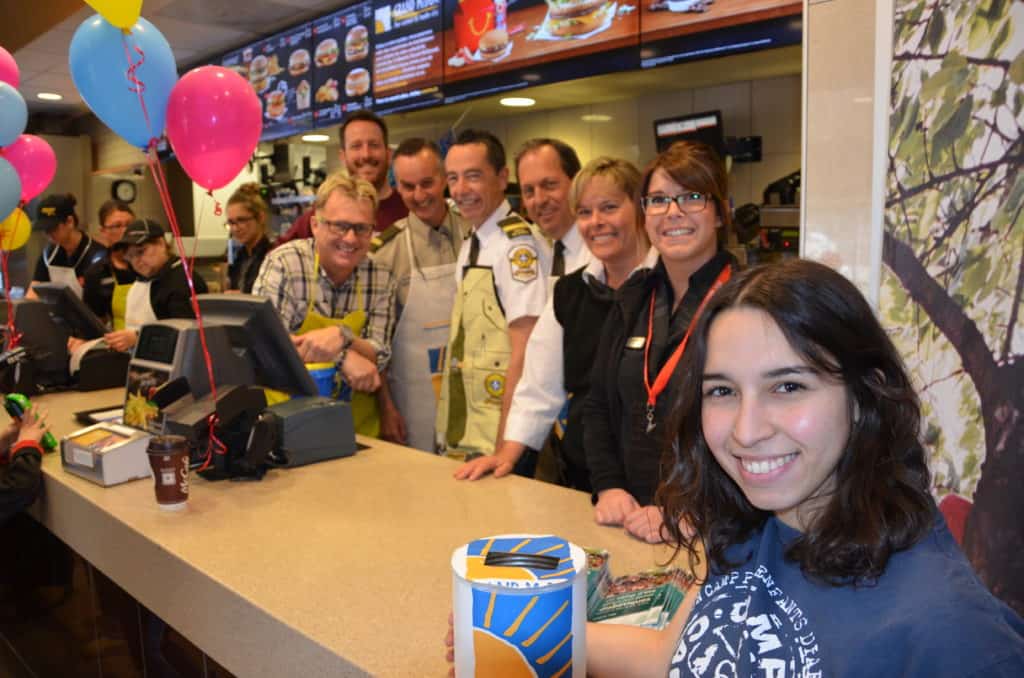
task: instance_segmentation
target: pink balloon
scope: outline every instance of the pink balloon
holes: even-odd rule
[[[57,166],[57,158],[51,146],[44,140],[38,136],[27,134],[21,134],[15,142],[3,148],[0,152],[15,168],[21,180],[22,186],[21,200],[26,203],[43,192],[53,179],[55,175]]]
[[[20,78],[20,71],[12,55],[4,48],[0,46],[0,81],[6,82],[15,88],[19,88]]]
[[[257,145],[262,128],[262,113],[260,103],[251,85],[234,71],[219,66],[203,66],[194,69],[181,77],[170,93],[166,125],[167,137],[186,174],[199,185],[209,190],[221,188],[235,178],[250,159]]]

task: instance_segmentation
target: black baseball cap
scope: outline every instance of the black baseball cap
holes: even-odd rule
[[[136,220],[128,225],[122,237],[116,245],[124,247],[143,244],[151,240],[162,239],[165,232],[162,226],[154,220],[144,218]]]
[[[40,202],[36,219],[32,226],[32,230],[50,231],[75,213],[76,201],[73,196],[66,194],[52,194],[47,196]]]

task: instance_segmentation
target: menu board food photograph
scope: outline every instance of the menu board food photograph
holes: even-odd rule
[[[312,33],[310,24],[302,24],[290,30],[232,52],[222,58],[221,65],[238,73],[249,81],[261,103],[263,122],[262,139],[266,140],[293,134],[311,129],[313,125],[313,110],[310,94],[312,90],[313,78],[310,52]]]
[[[445,50],[444,83],[486,76],[500,72],[531,67],[553,61],[567,61],[577,57],[638,45],[640,0],[482,0],[445,0]]]
[[[647,67],[671,63],[696,56],[706,57],[754,48],[778,47],[780,42],[791,43],[790,36],[782,40],[776,40],[777,28],[786,28],[777,21],[772,26],[770,21],[786,17],[802,17],[802,4],[801,0],[642,0],[640,12],[641,43],[645,46],[643,66]],[[768,22],[764,36],[757,36],[755,32],[734,29],[759,22]],[[706,38],[690,42],[684,37],[719,30],[719,36],[710,41]],[[673,39],[671,43],[661,45],[656,49],[648,49],[648,44]]]
[[[372,57],[374,50],[371,28],[373,24],[373,5],[371,0],[366,0],[312,22],[314,89],[313,95],[316,126],[324,126],[339,123],[351,111],[373,107],[374,102],[371,90],[373,82],[370,70],[373,66]]]
[[[441,97],[442,65],[443,61],[442,40],[443,29],[441,0],[377,0],[374,4],[374,26],[373,89],[375,110],[382,114],[422,107],[436,103]]]

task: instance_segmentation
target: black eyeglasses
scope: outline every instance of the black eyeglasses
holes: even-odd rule
[[[669,210],[670,205],[674,202],[681,212],[691,214],[703,211],[707,207],[708,195],[691,191],[673,196],[665,195],[649,195],[641,198],[641,203],[646,213],[654,216],[666,214]]]
[[[224,224],[224,228],[229,231],[231,227],[238,226],[248,223],[254,220],[256,218],[252,216],[246,216],[233,219],[227,219]]]
[[[356,236],[363,237],[371,234],[374,229],[374,224],[364,223],[353,223],[339,220],[335,221],[317,218],[317,223],[321,224],[327,227],[333,235],[339,236],[343,236],[350,232],[354,232]]]

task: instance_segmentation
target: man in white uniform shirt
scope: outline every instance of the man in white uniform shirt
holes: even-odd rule
[[[553,246],[552,266],[548,273],[551,278],[551,284],[560,277],[586,265],[592,258],[579,233],[572,210],[569,197],[572,181],[582,166],[574,149],[560,140],[550,138],[535,138],[527,141],[515,155],[515,165],[524,209],[529,219],[540,227]]]
[[[504,197],[508,174],[503,146],[490,132],[469,129],[459,134],[444,160],[447,186],[460,212],[473,227],[473,236],[463,244],[457,263],[456,278],[459,287],[451,319],[436,426],[440,445],[449,457],[464,459],[493,453],[500,440],[513,393],[521,375],[526,344],[533,327],[546,302],[551,257],[544,239],[512,211]]]

